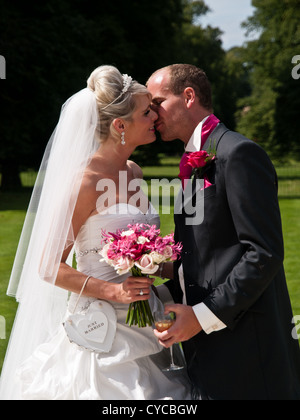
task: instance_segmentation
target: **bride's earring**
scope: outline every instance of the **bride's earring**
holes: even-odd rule
[[[125,139],[125,133],[124,130],[121,134],[121,144],[124,146],[126,144]]]

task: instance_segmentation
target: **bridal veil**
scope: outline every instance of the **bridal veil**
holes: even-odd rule
[[[31,355],[36,347],[50,338],[60,324],[65,314],[68,296],[68,292],[54,286],[61,259],[64,250],[72,245],[74,241],[72,225],[72,216],[77,200],[84,172],[92,157],[99,147],[99,117],[95,95],[88,87],[73,95],[63,106],[58,124],[47,146],[30,202],[16,256],[7,293],[11,296],[15,296],[19,304],[15,321],[2,371],[0,382],[0,400],[18,399],[19,394],[17,376],[18,369],[24,360]],[[72,257],[71,251],[69,262]]]

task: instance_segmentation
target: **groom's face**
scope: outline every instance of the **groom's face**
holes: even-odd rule
[[[174,95],[168,88],[170,76],[168,70],[163,69],[150,78],[147,85],[148,89],[152,95],[152,109],[158,114],[158,118],[155,124],[156,129],[160,132],[161,138],[165,141],[171,141],[179,138],[184,141],[184,136],[186,121],[186,112],[185,101],[183,95]]]

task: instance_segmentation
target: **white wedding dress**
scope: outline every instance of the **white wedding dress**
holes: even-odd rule
[[[141,400],[172,399],[179,400],[190,399],[190,384],[187,378],[185,370],[174,372],[162,372],[161,368],[167,366],[170,362],[170,353],[159,345],[151,327],[142,328],[126,326],[125,321],[128,309],[128,305],[112,303],[117,315],[117,330],[112,349],[109,353],[96,353],[79,347],[74,343],[70,342],[62,325],[57,334],[48,342],[38,347],[32,356],[24,362],[18,373],[22,391],[21,399],[50,400]],[[119,204],[106,211],[90,217],[82,227],[76,240],[75,247],[77,262],[77,269],[85,274],[110,282],[123,282],[128,275],[118,276],[113,268],[104,262],[100,262],[100,257],[97,252],[101,246],[101,228],[111,233],[119,229],[127,228],[127,224],[142,223],[159,225],[159,217],[151,204],[146,215],[133,206],[125,204]],[[81,297],[75,312],[78,312],[96,300],[91,298]],[[74,310],[77,295],[71,294],[69,304],[68,313]],[[154,310],[161,303],[153,293],[150,300],[150,304]]]

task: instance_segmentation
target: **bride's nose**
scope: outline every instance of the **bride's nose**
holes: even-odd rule
[[[158,118],[158,115],[152,108],[151,111],[151,117],[154,123]]]

